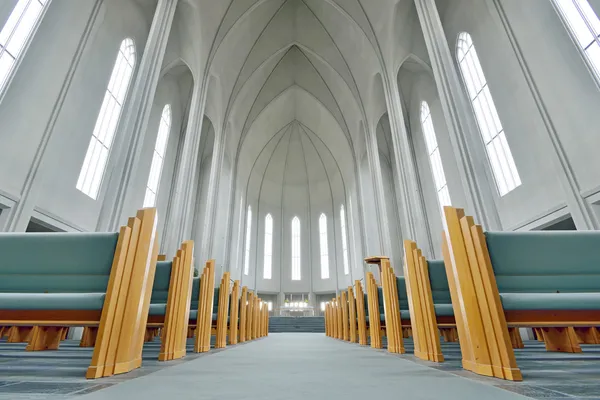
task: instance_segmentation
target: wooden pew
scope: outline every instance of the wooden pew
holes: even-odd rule
[[[228,333],[229,344],[234,345],[238,343],[239,337],[239,324],[240,316],[239,318],[240,308],[240,280],[235,280],[231,293],[230,302],[230,317],[228,322],[229,326]]]
[[[212,314],[214,331],[216,337],[215,348],[225,348],[226,345],[230,299],[230,272],[225,272],[222,277],[220,286],[218,292],[217,309],[212,312],[216,311],[216,315]]]
[[[370,325],[371,341],[372,347],[378,348],[382,348],[381,336],[385,335],[387,339],[387,347],[389,352],[403,354],[405,351],[402,334],[399,291],[402,291],[403,285],[399,289],[397,280],[389,261],[389,257],[378,256],[366,258],[365,263],[370,264],[377,265],[379,269],[381,280],[381,287],[376,282],[374,276],[370,271],[367,275],[367,282],[370,282],[370,291],[368,292],[369,312],[371,316],[376,312],[378,317],[374,324],[369,318]],[[377,338],[373,336],[378,332]]]
[[[600,231],[540,232],[486,232],[460,209],[445,207],[445,215],[447,226],[444,244],[446,267],[453,298],[453,305],[458,327],[464,368],[480,374],[511,380],[521,380],[522,376],[515,359],[509,328],[528,327],[540,328],[547,350],[552,351],[581,352],[578,339],[573,327],[590,328],[600,325],[600,290],[598,267],[600,263]],[[460,309],[456,300],[468,299]]]
[[[193,288],[193,270],[192,259],[194,242],[189,240],[182,244],[172,262],[162,261],[158,262],[152,293],[147,330],[149,330],[148,339],[153,339],[158,329],[162,328],[161,345],[159,356],[159,361],[168,361],[184,357],[186,353],[186,345]]]
[[[19,327],[33,327],[27,350],[32,351],[57,349],[67,327],[89,326],[98,328],[95,347],[86,377],[92,379],[128,372],[141,366],[141,355],[158,251],[156,236],[156,209],[142,209],[117,233],[0,233],[0,252],[3,256],[0,266],[0,325],[17,326],[16,333],[21,334]]]
[[[360,280],[356,280],[355,283],[356,299],[357,321],[359,344],[364,346],[368,345],[368,333],[366,319],[367,309],[367,305],[365,301],[366,297],[361,284]]]
[[[247,324],[248,312],[248,290],[246,286],[242,287],[242,292],[240,298],[240,312],[239,327],[240,343],[247,341],[247,328],[248,322]]]
[[[211,338],[212,318],[215,294],[215,260],[208,260],[199,279],[193,279],[199,283],[193,285],[198,288],[197,297],[192,294],[192,307],[193,311],[190,314],[190,323],[195,329],[194,353],[201,353],[210,351],[211,345]]]
[[[411,324],[415,346],[415,356],[421,359],[438,362],[445,361],[441,349],[439,330],[441,329],[446,341],[454,341],[456,324],[454,318],[454,314],[451,302],[451,297],[443,261],[427,261],[414,241],[404,240],[406,289],[409,301],[411,317]]]

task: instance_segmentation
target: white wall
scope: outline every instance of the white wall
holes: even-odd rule
[[[566,202],[564,192],[559,183],[554,163],[549,155],[551,151],[541,116],[504,30],[500,24],[489,1],[467,0],[456,0],[441,16],[451,50],[455,52],[457,35],[463,31],[470,33],[474,42],[522,181],[522,185],[503,197],[496,196],[496,201],[503,229],[513,229],[555,209]],[[587,187],[599,184],[597,168],[590,167],[593,156],[583,148],[592,149],[599,139],[592,131],[598,116],[590,110],[598,108],[598,90],[592,87],[573,46],[547,0],[534,0],[525,2],[516,0],[502,1],[510,11],[510,19],[520,44],[530,60],[537,60],[530,65],[546,102],[555,125],[563,137],[578,138],[567,146],[576,173]],[[560,91],[551,91],[550,86],[557,86]],[[596,91],[596,99],[591,95],[590,90]],[[582,110],[588,110],[584,118]],[[587,79],[588,90],[584,89]]]
[[[57,216],[77,229],[94,230],[101,204],[101,196],[95,201],[76,190],[75,186],[95,122],[121,41],[126,37],[135,39],[138,61],[150,26],[134,1],[106,1],[103,6],[65,99],[59,111],[42,167],[45,172],[45,180],[42,190],[37,193],[36,207]],[[90,1],[73,2],[68,0],[53,0],[14,79],[9,87],[0,107],[0,129],[3,133],[3,145],[0,149],[0,185],[3,191],[19,195],[22,189],[44,131],[48,128],[54,107],[94,2]]]

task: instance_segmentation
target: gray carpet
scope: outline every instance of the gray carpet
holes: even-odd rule
[[[289,333],[285,334],[272,334],[267,338],[242,346],[238,346],[122,383],[76,398],[81,399],[95,399],[128,400],[156,398],[173,399],[260,399],[269,400],[302,399],[353,400],[402,398],[411,400],[440,399],[448,400],[461,399],[524,399],[528,398],[483,383],[468,379],[393,356],[384,352],[337,341],[318,334]]]

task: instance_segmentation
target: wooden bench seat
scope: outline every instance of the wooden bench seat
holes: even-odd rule
[[[162,261],[158,262],[153,286],[147,327],[149,339],[155,334],[158,328],[162,329],[159,361],[168,361],[184,357],[186,353],[186,343],[192,294],[193,274],[192,260],[193,256],[193,241],[188,241],[183,243],[172,262]]]
[[[444,362],[440,341],[440,329],[444,334],[445,340],[452,341],[456,340],[455,327],[455,321],[451,295],[446,275],[444,262],[437,260],[428,260],[423,256],[422,252],[413,241],[405,240],[404,245],[405,258],[404,272],[408,286],[408,301],[411,312],[411,323],[414,341],[414,352],[417,357],[426,360],[437,362]]]
[[[600,231],[510,232],[486,232],[460,209],[445,207],[447,228],[444,244],[446,266],[453,298],[453,303],[458,325],[464,326],[459,331],[464,367],[477,373],[512,380],[521,380],[522,376],[515,359],[509,327],[538,327],[543,335],[547,350],[574,352],[581,351],[574,328],[590,328],[600,325],[600,241]],[[460,308],[454,298],[467,299]]]
[[[97,378],[130,371],[140,366],[143,342],[158,249],[156,238],[156,209],[143,209],[117,233],[0,233],[0,326],[33,327],[27,351],[57,349],[69,326],[89,326],[98,327],[97,336],[91,363],[86,378]]]

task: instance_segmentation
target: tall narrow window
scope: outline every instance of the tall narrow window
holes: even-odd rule
[[[554,0],[559,12],[562,16],[583,53],[595,75],[596,79],[600,79],[600,20],[591,7],[587,0]]]
[[[252,216],[252,212],[251,207],[249,204],[247,211],[246,235],[245,248],[244,272],[245,276],[249,274],[250,251],[251,239],[251,232]]]
[[[463,31],[458,37],[457,52],[458,60],[464,81],[471,101],[482,138],[484,142],[500,196],[504,195],[521,185],[521,180],[519,175],[493,100],[476,51],[471,36]]]
[[[126,38],[121,44],[104,98],[83,164],[76,188],[95,200],[98,195],[113,140],[119,121],[122,109],[133,73],[136,59],[135,46],[132,39]]]
[[[163,109],[158,132],[148,181],[146,191],[144,203],[144,207],[153,207],[156,203],[156,197],[158,192],[163,165],[170,130],[171,124],[171,107],[167,104]]]
[[[320,245],[321,271],[321,279],[329,279],[329,259],[328,250],[327,219],[326,214],[322,213],[319,219]]]
[[[292,280],[301,280],[301,238],[300,221],[297,216],[292,219],[291,234],[292,241],[291,264],[291,272],[292,272],[291,276]]]
[[[265,227],[264,250],[264,264],[263,279],[272,279],[272,256],[273,234],[273,219],[271,214],[267,214],[265,218]]]
[[[344,262],[344,274],[347,275],[349,274],[349,267],[347,235],[346,223],[345,210],[343,203],[340,208],[340,220],[342,240],[343,264]]]
[[[440,154],[434,129],[430,109],[426,101],[421,102],[421,109],[420,114],[422,127],[431,166],[440,207],[442,208],[451,204],[451,202]]]
[[[23,51],[33,34],[47,4],[49,0],[18,0],[14,8],[4,26],[0,32],[0,94],[4,90],[13,71],[23,53]]]

